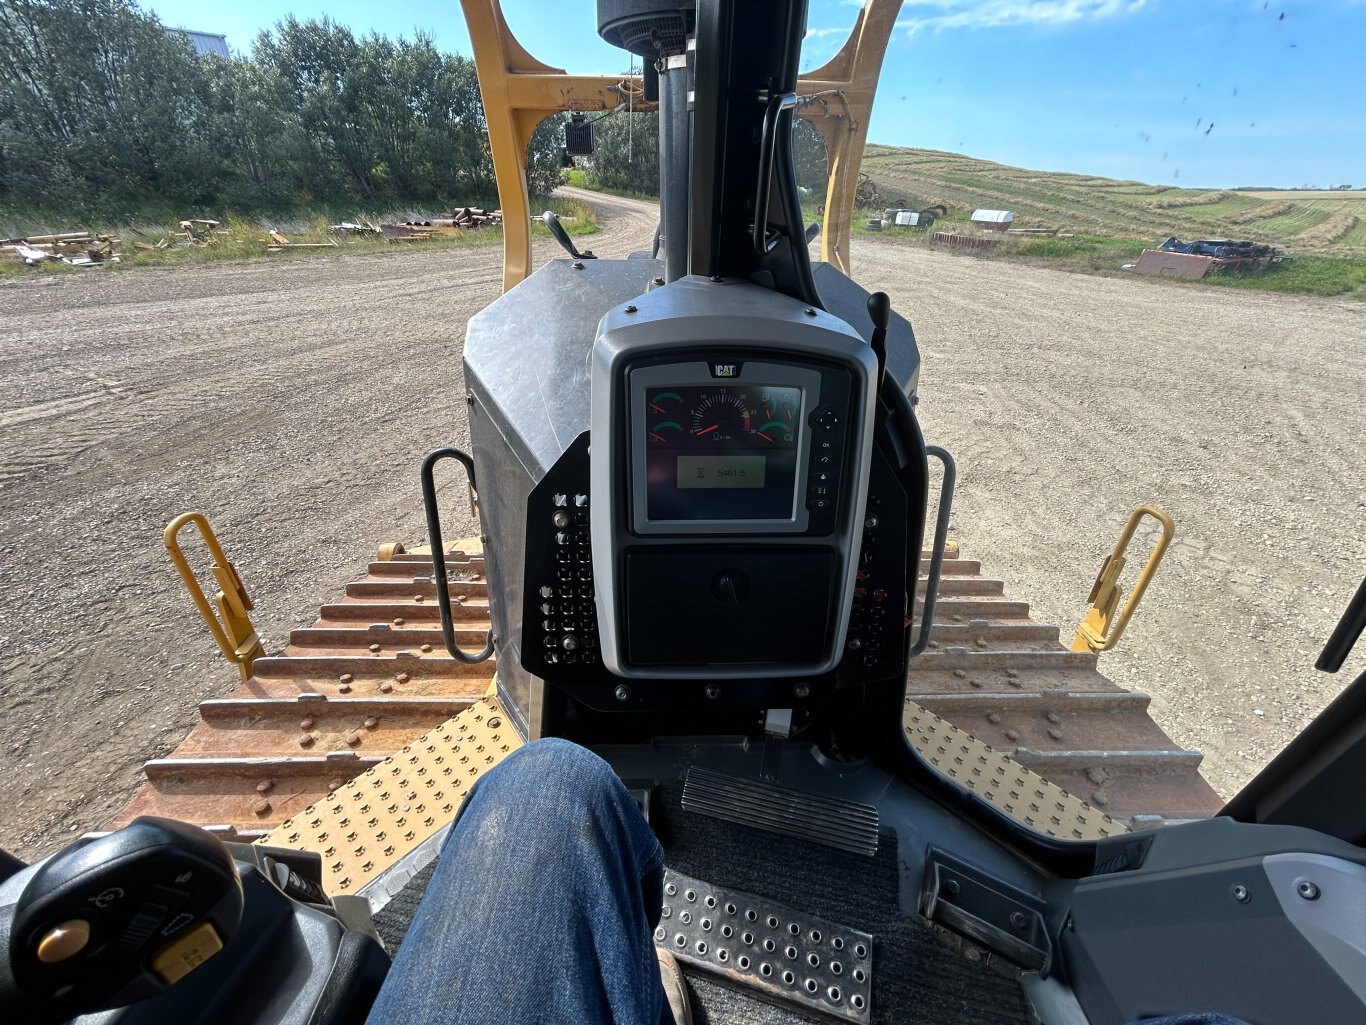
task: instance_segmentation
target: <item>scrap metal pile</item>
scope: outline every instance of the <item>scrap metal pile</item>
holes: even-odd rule
[[[1174,236],[1165,240],[1157,250],[1144,250],[1136,264],[1132,268],[1136,273],[1187,278],[1197,280],[1211,273],[1243,273],[1261,271],[1286,257],[1273,247],[1252,242],[1222,239],[1182,241]]]
[[[448,215],[427,220],[380,225],[380,230],[388,242],[411,242],[458,234],[464,231],[484,227],[501,226],[503,217],[502,209],[490,211],[466,206]]]
[[[1239,264],[1252,261],[1261,266],[1275,259],[1279,255],[1277,250],[1273,247],[1246,241],[1220,240],[1195,240],[1184,242],[1174,236],[1167,239],[1160,248],[1165,251],[1200,255],[1212,257],[1226,264],[1230,263]]]

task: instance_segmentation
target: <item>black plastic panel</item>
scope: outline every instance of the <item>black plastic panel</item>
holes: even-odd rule
[[[870,466],[869,492],[850,619],[839,676],[842,682],[887,679],[903,675],[906,669],[908,614],[908,556],[917,561],[919,553],[908,553],[909,516],[906,494],[880,448],[875,448]]]
[[[526,517],[527,533],[523,595],[521,664],[528,672],[552,682],[604,682],[613,678],[600,662],[589,535],[588,452],[589,436],[585,431],[528,496]]]
[[[709,661],[745,665],[817,663],[827,654],[838,563],[833,551],[809,548],[777,548],[751,549],[735,546],[693,547],[682,549],[653,549],[630,552],[625,557],[628,656],[633,665],[687,665],[697,660],[699,652],[705,652]],[[679,609],[688,610],[688,630],[678,630]]]

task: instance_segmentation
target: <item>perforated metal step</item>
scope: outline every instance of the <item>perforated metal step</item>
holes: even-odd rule
[[[734,983],[760,990],[769,998],[846,1021],[868,1023],[871,1013],[873,939],[872,935],[810,915],[746,892],[722,888],[668,870],[665,875],[665,893],[661,921],[655,932],[655,941],[681,961]]]

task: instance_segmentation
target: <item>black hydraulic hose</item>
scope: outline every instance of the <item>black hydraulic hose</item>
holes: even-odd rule
[[[448,446],[431,451],[424,457],[421,467],[421,485],[429,540],[432,551],[433,575],[437,593],[444,642],[449,655],[463,664],[476,664],[487,660],[494,651],[492,629],[488,634],[485,646],[478,655],[465,652],[457,646],[451,612],[444,548],[434,478],[434,467],[443,459],[454,459],[464,465],[471,489],[477,493],[473,463],[471,457],[458,448]]]

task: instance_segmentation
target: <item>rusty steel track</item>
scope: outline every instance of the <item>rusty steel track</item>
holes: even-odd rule
[[[404,554],[370,564],[364,577],[348,585],[342,601],[323,606],[316,624],[293,632],[283,653],[255,660],[251,677],[229,696],[200,703],[201,720],[171,756],[146,762],[147,783],[118,817],[120,825],[143,813],[174,817],[238,839],[257,839],[477,701],[490,687],[494,665],[465,666],[444,651],[430,557]],[[1200,754],[1177,747],[1150,718],[1148,696],[1123,690],[1099,672],[1095,655],[1066,650],[1056,627],[1033,622],[1027,603],[1006,598],[1003,582],[983,576],[978,561],[960,558],[955,547],[944,561],[938,610],[929,650],[914,662],[908,676],[908,709],[928,711],[1122,823],[1207,816],[1221,807],[1218,797],[1199,774]],[[464,645],[477,645],[490,627],[483,555],[455,552],[447,557],[457,638]]]

